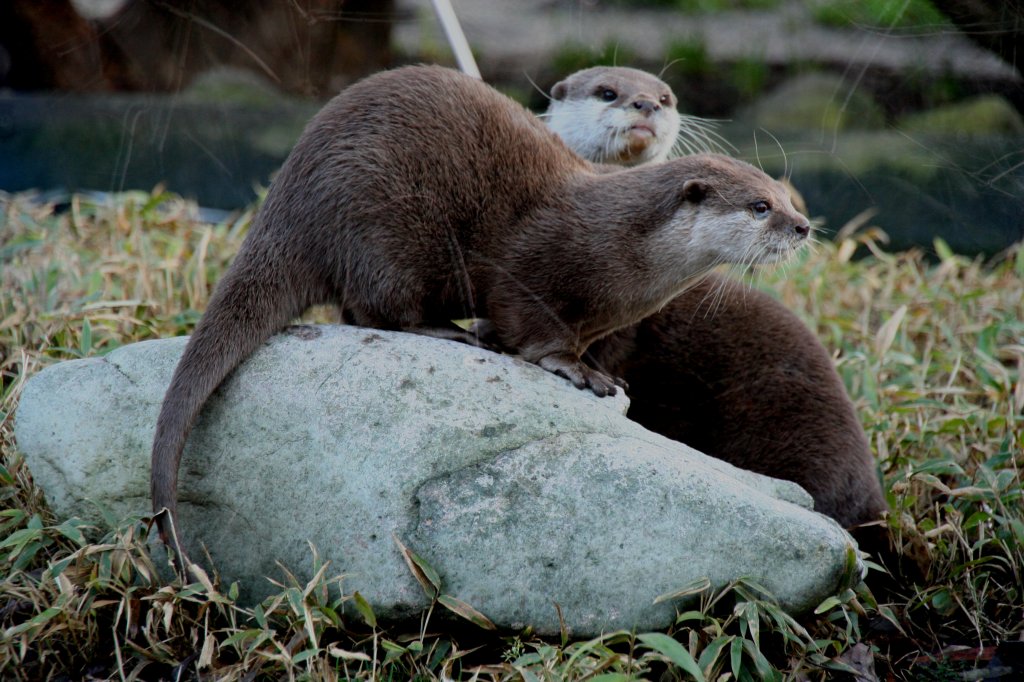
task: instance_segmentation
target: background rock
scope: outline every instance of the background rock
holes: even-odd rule
[[[348,327],[295,327],[266,344],[222,386],[207,406],[185,452],[180,493],[182,528],[196,558],[202,556],[194,542],[204,542],[226,581],[238,580],[247,599],[269,592],[265,576],[281,577],[275,559],[308,579],[311,541],[337,573],[346,573],[345,590],[360,590],[385,618],[419,611],[428,602],[403,561],[393,536],[425,558],[443,577],[444,591],[468,602],[505,628],[532,625],[541,633],[558,633],[557,601],[572,632],[579,637],[619,628],[664,628],[673,621],[675,605],[652,600],[706,575],[716,587],[743,575],[766,585],[793,611],[811,608],[842,585],[849,538],[832,520],[805,509],[811,498],[796,485],[745,472],[645,430],[623,417],[625,398],[600,399],[518,359],[429,338]],[[76,515],[98,522],[95,499],[119,515],[147,513],[150,442],[162,395],[186,341],[185,337],[127,345],[102,358],[64,362],[46,369],[28,381],[16,417],[16,439],[35,478],[58,516]]]
[[[757,100],[756,104],[739,115],[753,127],[764,128],[773,132],[786,131],[816,130],[835,131],[857,129],[875,129],[885,127],[885,114],[881,106],[873,101],[870,94],[858,90],[855,85],[847,83],[839,76],[812,73],[795,77],[783,83]]]

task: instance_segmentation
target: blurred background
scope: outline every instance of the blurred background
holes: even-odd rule
[[[681,112],[715,119],[733,154],[791,179],[827,232],[869,224],[883,228],[893,249],[932,244],[938,236],[960,253],[995,255],[1024,238],[1024,4],[1012,0],[452,0],[486,81],[539,112],[546,107],[545,91],[570,72],[596,64],[632,66],[660,74],[678,94]],[[160,187],[196,200],[212,217],[253,203],[321,103],[361,76],[406,63],[455,63],[429,0],[5,0],[0,3],[0,191],[39,190],[43,199],[59,202],[73,191],[113,192]]]

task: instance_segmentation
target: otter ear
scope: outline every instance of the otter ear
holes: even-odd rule
[[[567,81],[563,80],[555,84],[552,88],[550,92],[552,98],[561,101],[566,97],[568,86]]]
[[[684,182],[682,193],[684,200],[693,203],[700,203],[707,195],[709,188],[706,181],[699,179],[692,179]]]

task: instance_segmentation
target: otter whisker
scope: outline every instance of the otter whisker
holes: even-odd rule
[[[784,149],[781,143],[775,135],[762,126],[760,129],[772,138],[778,147],[782,155],[784,163],[783,178],[787,183],[790,178],[788,162],[788,158]]]
[[[709,153],[713,152],[726,153],[727,148],[735,149],[728,141],[713,129],[718,125],[715,121],[690,115],[680,115],[680,128],[674,149],[681,148],[687,153]]]
[[[544,97],[550,101],[553,98],[534,81],[532,77],[524,70],[523,75],[534,89]]]

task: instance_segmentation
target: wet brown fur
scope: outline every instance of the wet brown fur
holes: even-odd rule
[[[179,462],[187,437],[205,401],[226,376],[268,338],[314,303],[338,304],[346,320],[363,326],[459,337],[449,320],[477,316],[492,320],[500,344],[600,395],[615,392],[613,380],[580,363],[579,357],[594,340],[657,310],[695,275],[718,262],[748,254],[730,253],[727,239],[713,247],[687,241],[696,223],[728,233],[724,218],[748,215],[750,203],[778,190],[774,181],[747,164],[711,154],[610,173],[579,158],[525,109],[476,80],[439,67],[408,67],[367,78],[329,102],[306,128],[272,186],[234,262],[219,283],[179,362],[161,409],[153,445],[151,489],[163,540],[179,544],[175,519]],[[793,249],[807,234],[806,218],[784,205],[757,226],[764,249]],[[675,262],[650,264],[667,252],[679,254]]]
[[[722,275],[713,273],[653,315],[594,344],[589,350],[604,369],[624,378],[629,384],[631,401],[628,416],[649,429],[745,469],[796,482],[813,496],[816,509],[847,527],[879,519],[885,505],[869,446],[852,404],[825,348],[793,313],[769,295]]]

